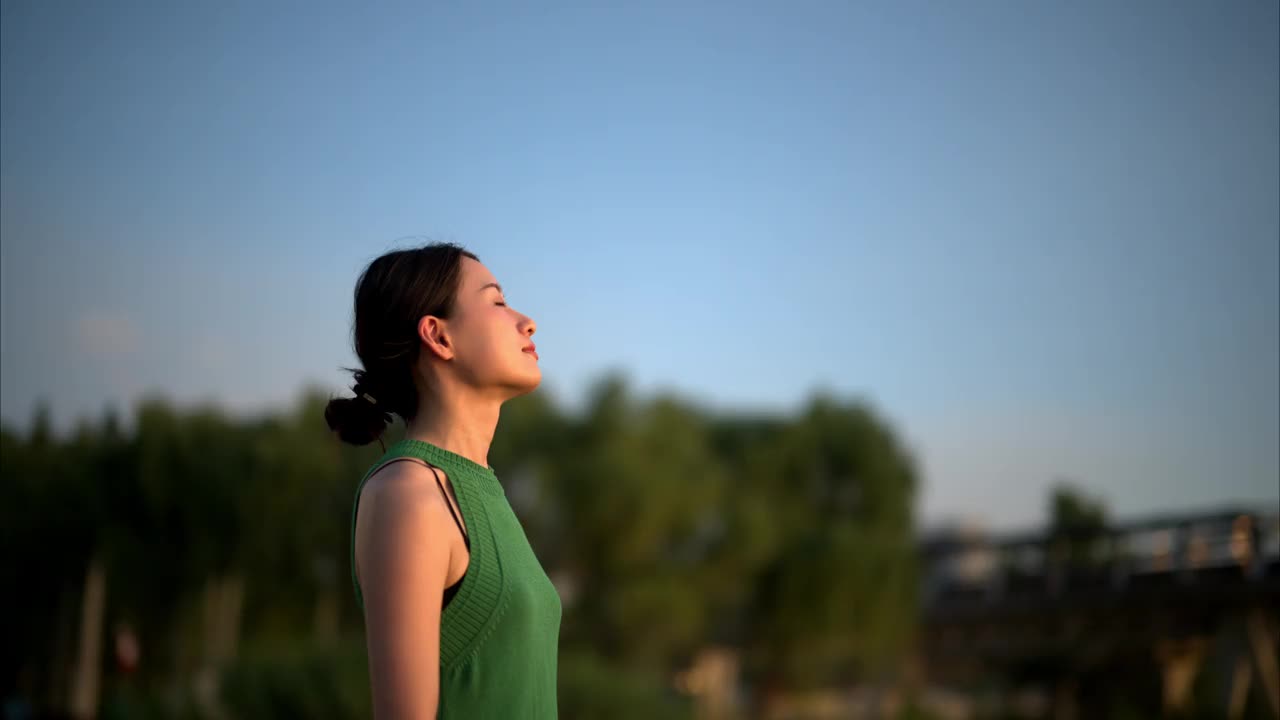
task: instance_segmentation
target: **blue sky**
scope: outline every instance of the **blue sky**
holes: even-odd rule
[[[926,479],[920,507],[926,521],[972,516],[1001,527],[1036,523],[1054,477],[1074,477],[1122,515],[1280,498],[1280,14],[1276,2],[992,3],[653,3],[615,10],[555,5],[396,6],[29,2],[3,3],[0,171],[0,418],[21,428],[42,396],[62,426],[154,390],[185,404],[210,399],[247,413],[286,405],[307,382],[341,388],[348,363],[351,286],[367,261],[413,236],[457,241],[476,251],[504,283],[513,304],[537,319],[547,388],[569,404],[605,369],[625,369],[640,393],[670,387],[717,409],[795,409],[818,388],[872,400],[918,454]]]

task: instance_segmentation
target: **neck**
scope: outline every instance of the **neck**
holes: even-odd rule
[[[458,390],[452,392],[438,393],[420,397],[418,416],[406,426],[406,438],[426,442],[466,458],[483,467],[489,467],[487,457],[500,415],[501,402],[474,396]]]

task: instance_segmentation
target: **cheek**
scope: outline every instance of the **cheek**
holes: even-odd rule
[[[506,331],[507,326],[501,312],[487,312],[473,328],[472,338],[473,342],[472,349],[478,361],[485,364],[504,363],[508,361],[508,357],[513,349],[510,333]],[[495,306],[492,310],[499,311],[502,309]]]

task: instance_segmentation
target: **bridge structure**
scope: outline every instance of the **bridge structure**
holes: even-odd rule
[[[1225,717],[1241,718],[1251,699],[1280,719],[1280,673],[1276,653],[1280,642],[1280,510],[1225,509],[1217,512],[1154,517],[1105,527],[1084,527],[1006,536],[959,532],[927,539],[922,545],[922,631],[919,657],[928,683],[971,684],[993,676],[1039,688],[1038,696],[1055,717],[1104,716],[1105,695],[1119,686],[1149,685],[1167,716],[1188,711],[1194,687],[1209,685]]]

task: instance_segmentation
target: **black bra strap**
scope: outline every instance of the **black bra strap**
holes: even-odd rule
[[[463,537],[468,550],[470,549],[469,535],[463,526],[453,508],[453,504],[449,497],[448,493],[444,487],[439,473],[436,467],[419,458],[408,456],[400,456],[389,460],[378,466],[370,475],[371,476],[387,465],[399,461],[410,461],[419,463],[431,470],[444,497],[450,513],[453,517]]]
[[[454,510],[453,505],[449,498],[448,494],[443,485],[439,473],[435,467],[428,464],[428,466],[436,477],[437,483],[440,488],[450,512],[459,528],[463,536],[466,545],[470,550],[469,536]]]

